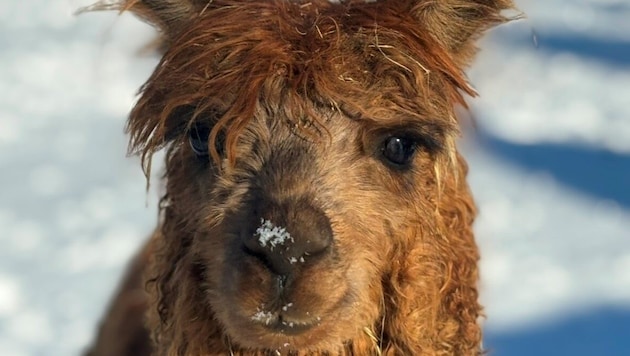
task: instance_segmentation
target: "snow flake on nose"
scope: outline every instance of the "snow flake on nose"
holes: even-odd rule
[[[272,313],[268,311],[263,310],[265,309],[258,308],[257,311],[251,318],[254,321],[263,323],[266,325],[270,325],[276,318],[276,316]]]
[[[275,247],[284,245],[287,241],[295,242],[293,238],[290,234],[284,227],[275,226],[271,221],[265,219],[261,219],[261,226],[256,230],[256,234],[258,237],[259,244],[263,247],[269,246],[272,251]]]

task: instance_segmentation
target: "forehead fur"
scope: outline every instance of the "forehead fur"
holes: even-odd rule
[[[132,136],[132,150],[148,155],[167,143],[168,130],[190,124],[195,116],[210,112],[216,113],[212,138],[221,128],[226,130],[228,148],[234,145],[239,134],[254,116],[262,113],[280,120],[291,121],[299,126],[307,122],[320,122],[319,115],[327,110],[338,111],[372,125],[383,126],[420,123],[428,121],[441,123],[445,128],[456,129],[451,109],[456,103],[464,104],[461,92],[473,94],[460,67],[470,58],[460,58],[432,34],[426,23],[418,20],[418,13],[427,11],[433,2],[389,1],[366,2],[356,1],[333,3],[325,0],[302,2],[281,0],[255,1],[216,0],[207,3],[199,15],[189,20],[172,40],[157,69],[142,89],[141,96],[131,115],[128,128]],[[186,117],[172,117],[181,106],[193,107],[194,115]]]

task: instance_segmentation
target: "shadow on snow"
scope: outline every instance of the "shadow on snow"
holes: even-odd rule
[[[531,171],[542,171],[548,173],[557,181],[567,186],[597,198],[616,202],[626,208],[630,208],[630,155],[618,154],[605,150],[576,146],[549,144],[527,145],[513,143],[479,132],[478,140],[494,154]]]
[[[484,346],[490,356],[557,356],[562,355],[589,356],[593,355],[620,356],[630,355],[630,309],[614,308],[605,308],[592,310],[529,329],[505,332],[489,331],[485,334]]]

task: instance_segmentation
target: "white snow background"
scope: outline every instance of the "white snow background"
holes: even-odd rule
[[[92,13],[75,17],[72,12],[90,0],[2,0],[0,10],[0,356],[75,355],[87,345],[127,260],[155,225],[157,192],[145,193],[145,181],[137,158],[126,158],[125,119],[140,85],[146,80],[158,59],[137,53],[153,37],[153,30],[128,14]],[[517,1],[529,18],[498,29],[483,41],[480,57],[468,74],[482,96],[471,103],[483,139],[462,142],[471,167],[470,181],[481,211],[476,230],[482,253],[482,298],[487,312],[486,331],[492,333],[533,329],[574,314],[603,307],[630,311],[630,176],[628,167],[610,167],[585,160],[583,170],[589,181],[577,183],[553,170],[556,165],[538,167],[536,161],[520,162],[520,152],[533,147],[562,147],[579,152],[603,152],[619,158],[613,162],[629,163],[630,147],[630,2],[626,0]],[[561,41],[552,51],[542,45],[546,38],[573,38],[593,44],[609,43],[610,56],[603,58],[596,45],[591,52],[578,50]],[[606,177],[614,182],[612,193],[603,195],[583,187],[610,187]],[[580,168],[580,154],[567,156],[561,163]],[[491,147],[508,147],[507,154]],[[589,172],[598,167],[608,167],[605,171]],[[615,43],[627,51],[615,52]]]

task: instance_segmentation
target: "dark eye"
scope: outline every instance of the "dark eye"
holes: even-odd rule
[[[196,123],[189,129],[189,142],[193,151],[199,158],[206,159],[210,156],[209,147],[209,137],[212,129],[206,124],[202,123]],[[220,130],[217,134],[214,144],[215,145],[216,153],[220,156],[224,156],[225,136],[224,131]]]
[[[191,147],[195,154],[199,157],[207,157],[209,154],[208,141],[210,133],[210,129],[208,126],[201,123],[195,123],[189,131],[189,142]]]
[[[382,147],[382,153],[384,158],[390,163],[396,166],[401,167],[407,166],[411,161],[417,146],[416,141],[410,138],[392,136],[385,140]]]

